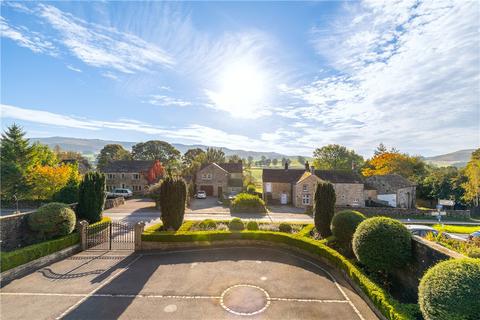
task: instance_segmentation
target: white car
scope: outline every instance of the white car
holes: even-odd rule
[[[199,191],[198,190],[194,197],[198,199],[206,199],[207,197],[206,192],[202,190]]]
[[[436,236],[438,235],[438,231],[431,227],[424,225],[417,225],[411,224],[413,225],[406,225],[406,227],[412,234],[417,236],[424,237],[429,233],[434,234],[432,235]]]
[[[129,189],[125,188],[115,188],[117,189],[113,189],[111,192],[107,192],[107,197],[111,198],[120,197],[124,197],[125,199],[129,198],[133,196],[133,192]]]

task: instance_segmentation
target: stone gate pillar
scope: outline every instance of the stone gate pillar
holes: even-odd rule
[[[81,250],[83,251],[87,250],[87,231],[89,223],[87,221],[83,220],[79,222],[78,227],[80,236]]]
[[[134,250],[137,251],[141,250],[142,248],[142,243],[141,236],[144,230],[145,224],[145,222],[141,221],[143,222],[137,222],[134,227],[134,239],[135,243]]]

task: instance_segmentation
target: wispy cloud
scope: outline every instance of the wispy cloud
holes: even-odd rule
[[[64,12],[51,5],[40,4],[38,7],[38,13],[42,17],[55,29],[60,33],[61,37],[59,40],[78,58],[87,64],[97,67],[104,67],[114,69],[120,72],[127,73],[133,73],[139,71],[148,71],[147,67],[151,65],[161,65],[165,67],[169,67],[174,64],[174,59],[161,48],[145,41],[134,35],[120,32],[113,28],[108,28],[92,23],[87,22],[72,15]]]
[[[448,143],[452,149],[478,145],[480,98],[478,88],[480,73],[480,57],[478,31],[480,24],[480,4],[474,1],[459,2],[455,1],[398,1],[394,2],[370,2],[347,4],[350,16],[342,17],[334,23],[329,33],[314,28],[312,32],[313,42],[318,53],[329,59],[331,65],[339,71],[338,75],[326,77],[302,86],[281,86],[281,90],[286,94],[308,104],[308,107],[291,107],[286,114],[304,120],[314,121],[320,124],[317,130],[308,129],[300,142],[307,143],[321,137],[320,144],[335,141],[355,142],[355,147],[362,149],[373,149],[373,145],[381,141],[390,142],[398,147],[412,150],[412,143],[419,150],[440,150]]]
[[[143,101],[144,103],[148,103],[153,105],[162,106],[173,106],[182,107],[191,106],[192,104],[191,102],[176,98],[164,95],[150,95],[147,100]]]
[[[0,33],[2,37],[8,38],[14,41],[21,46],[29,49],[36,53],[43,53],[53,55],[57,55],[57,51],[53,43],[45,39],[45,37],[39,33],[30,30],[25,27],[21,26],[16,27],[9,25],[7,20],[0,16]]]
[[[144,122],[132,119],[120,119],[117,121],[104,121],[64,115],[50,112],[2,104],[0,105],[3,118],[8,118],[53,126],[91,130],[96,130],[109,129],[127,131],[135,131],[150,135],[157,135],[167,139],[173,142],[178,141],[189,143],[197,143],[215,146],[223,146],[231,148],[236,148],[248,150],[270,150],[279,149],[273,144],[269,144],[269,140],[252,139],[244,135],[234,134],[217,129],[197,124],[193,124],[181,127],[164,127],[152,125]]]
[[[67,65],[67,68],[73,71],[81,73],[82,71],[81,69],[74,67],[70,65]]]

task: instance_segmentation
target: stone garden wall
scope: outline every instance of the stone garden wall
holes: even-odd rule
[[[364,207],[360,208],[350,207],[338,206],[334,208],[336,212],[343,210],[357,210],[368,216],[381,215],[387,216],[392,215],[403,215],[407,218],[414,215],[426,215],[430,216],[431,212],[436,211],[433,209],[430,211],[416,209],[416,208],[409,209],[403,208],[379,207]],[[448,216],[460,218],[470,218],[470,210],[445,210]]]

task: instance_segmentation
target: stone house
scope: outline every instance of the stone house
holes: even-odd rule
[[[118,161],[113,161],[107,164],[102,171],[106,176],[106,187],[108,192],[116,188],[128,188],[135,194],[142,194],[148,191],[149,186],[158,182],[164,175],[165,171],[160,161],[156,160],[155,161],[149,160],[145,161],[141,160],[122,160]]]
[[[263,169],[262,180],[263,178],[263,197],[268,203],[291,204],[296,207],[301,207],[305,208],[313,205],[315,192],[317,183],[324,181],[332,183],[336,193],[336,206],[365,207],[364,194],[364,184],[360,176],[353,172],[334,170],[314,170],[312,167],[308,172],[304,169],[289,169],[287,164],[285,169]]]
[[[390,174],[388,175],[377,175],[368,177],[364,180],[368,185],[377,190],[376,193],[377,200],[388,203],[389,206],[403,208],[415,208],[416,190],[416,185],[412,182],[401,176],[396,174]]]
[[[243,165],[241,161],[237,163],[211,163],[204,166],[197,172],[195,181],[197,190],[204,190],[208,196],[218,196],[226,193],[237,192],[241,192],[243,188]]]

